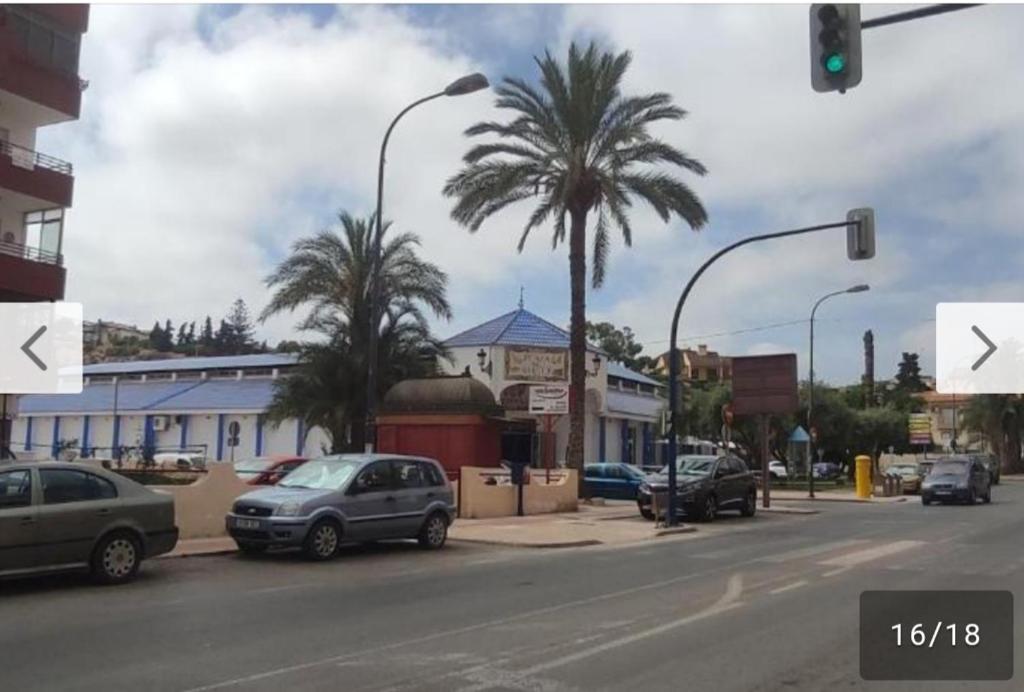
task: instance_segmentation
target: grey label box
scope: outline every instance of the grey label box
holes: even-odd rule
[[[1013,594],[1008,591],[865,591],[860,597],[860,674],[864,680],[1010,680],[1013,676]]]

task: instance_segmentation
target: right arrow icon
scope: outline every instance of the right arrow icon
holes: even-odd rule
[[[986,344],[987,348],[986,352],[971,366],[971,370],[976,371],[997,349],[996,345],[975,325],[972,325],[971,329],[976,335],[980,339]]]

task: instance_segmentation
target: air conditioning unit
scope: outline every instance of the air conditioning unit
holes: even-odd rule
[[[165,431],[169,429],[170,425],[170,418],[167,416],[155,416],[153,422],[153,429],[156,431]]]

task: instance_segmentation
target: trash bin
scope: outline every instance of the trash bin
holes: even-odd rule
[[[861,499],[866,499],[870,497],[872,488],[871,483],[871,458],[866,455],[858,455],[855,459],[855,464],[856,496]]]

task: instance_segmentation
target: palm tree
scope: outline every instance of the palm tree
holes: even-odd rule
[[[696,230],[707,222],[707,213],[695,193],[671,173],[645,166],[665,164],[704,176],[705,167],[676,148],[649,135],[648,126],[661,120],[680,120],[686,115],[665,92],[627,98],[621,94],[621,82],[632,60],[629,51],[617,54],[599,51],[593,43],[584,51],[572,44],[565,69],[548,53],[536,60],[541,72],[540,89],[518,78],[506,77],[497,89],[496,106],[515,114],[510,123],[482,122],[466,130],[467,136],[494,135],[499,141],[474,145],[464,157],[465,168],[448,180],[443,193],[456,199],[451,217],[475,233],[486,219],[518,201],[536,199],[536,205],[519,239],[518,248],[521,252],[530,232],[550,219],[553,226],[553,248],[565,241],[568,216],[571,305],[570,333],[571,379],[569,466],[582,470],[584,430],[586,253],[588,218],[596,214],[592,240],[591,276],[594,289],[602,285],[605,275],[611,226],[618,228],[626,245],[631,246],[632,232],[628,214],[635,198],[649,204],[666,223],[674,214]]]
[[[964,413],[964,426],[985,435],[992,447],[992,451],[999,457],[1002,470],[1008,473],[1018,473],[1024,471],[1024,462],[1022,464],[1021,429],[1024,424],[1024,403],[1018,395],[982,394],[972,397]]]
[[[285,379],[275,390],[275,398],[267,416],[273,421],[293,417],[304,418],[308,428],[318,424],[330,434],[333,449],[362,449],[364,432],[361,422],[365,417],[367,357],[370,328],[369,296],[371,271],[370,249],[374,218],[358,219],[344,212],[339,215],[341,231],[327,230],[295,242],[291,253],[266,280],[268,287],[277,289],[260,316],[261,322],[275,314],[308,306],[310,310],[297,327],[326,337],[326,342],[303,345],[297,377]],[[378,355],[379,396],[400,379],[434,373],[436,357],[447,357],[442,344],[431,335],[425,311],[449,320],[452,312],[446,296],[447,274],[418,256],[419,237],[408,232],[387,239],[390,223],[384,223],[381,262],[381,312]]]

